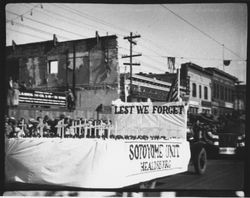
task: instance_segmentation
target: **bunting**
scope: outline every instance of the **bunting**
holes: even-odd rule
[[[170,92],[169,90],[166,101],[169,102],[179,101],[178,100],[178,75],[176,75],[176,77],[174,79],[170,88]]]

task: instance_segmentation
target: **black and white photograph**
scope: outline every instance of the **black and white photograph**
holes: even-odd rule
[[[4,85],[5,98],[4,111],[4,189],[3,196],[32,196],[115,197],[241,197],[249,196],[246,191],[246,161],[247,152],[245,138],[246,124],[248,7],[247,3],[142,3],[132,4],[128,3],[40,2],[11,3],[7,1],[5,8]]]

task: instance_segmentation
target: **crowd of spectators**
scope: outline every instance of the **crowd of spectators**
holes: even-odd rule
[[[154,136],[140,135],[115,135],[110,132],[112,128],[112,124],[111,120],[97,120],[91,119],[87,120],[82,118],[76,120],[66,116],[62,115],[58,118],[54,119],[50,118],[47,115],[43,117],[32,118],[26,121],[24,118],[17,120],[13,117],[5,117],[5,134],[7,138],[47,138],[59,137],[68,138],[98,138],[107,139],[105,138],[120,140],[118,139],[133,140],[166,140],[169,139],[165,136],[153,135]],[[59,129],[63,127],[64,129],[64,135],[60,134]],[[74,131],[74,125],[79,126],[83,127],[77,127]]]
[[[28,120],[22,118],[18,120],[13,117],[5,116],[5,133],[6,137],[11,138],[17,138],[38,137],[36,138],[43,137],[58,137],[69,138],[67,137],[76,138],[108,138],[108,130],[111,125],[111,121],[103,120],[97,120],[91,119],[87,120],[82,118],[77,119],[73,119],[68,116],[62,115],[58,118],[53,119],[46,115],[47,116],[41,117],[37,117],[36,119],[32,118]],[[61,130],[63,127],[63,135],[57,132]],[[82,127],[74,127],[77,125]]]

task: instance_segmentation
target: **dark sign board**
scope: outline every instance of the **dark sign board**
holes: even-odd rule
[[[211,107],[212,106],[211,102],[207,101],[203,101],[202,99],[201,104],[202,106],[207,107]]]
[[[25,92],[20,92],[19,98],[19,102],[22,103],[30,104],[34,105],[55,106],[66,107],[66,95],[63,93],[41,92],[43,91],[23,91]]]

